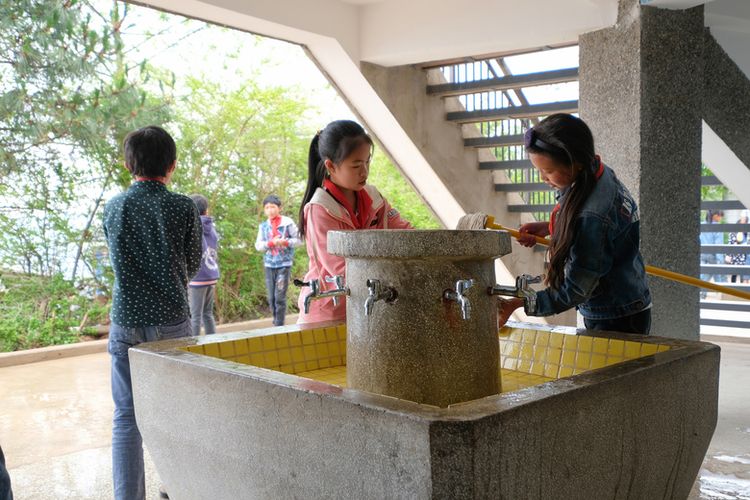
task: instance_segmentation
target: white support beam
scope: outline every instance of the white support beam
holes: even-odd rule
[[[352,57],[352,45],[348,50],[336,37],[321,35],[319,28],[333,22],[337,17],[356,26],[350,11],[334,12],[340,6],[355,8],[334,0],[321,0],[313,3],[305,0],[277,0],[273,2],[247,2],[236,0],[150,0],[145,4],[167,11],[263,35],[287,40],[306,46],[321,69],[364,122],[366,126],[378,139],[444,225],[452,229],[464,212],[456,200],[361,73],[357,59]],[[283,21],[292,25],[280,24],[286,14],[275,10],[265,4],[275,4],[282,10],[293,7],[297,8],[295,14]],[[254,13],[263,14],[266,18],[254,17]],[[323,5],[331,11],[326,13],[322,11]],[[304,19],[307,14],[318,19]],[[316,31],[305,31],[305,27]]]
[[[640,0],[642,5],[673,9],[686,9],[710,2],[714,0]]]
[[[703,161],[711,170],[714,174],[746,207],[750,207],[750,170],[712,129],[709,125],[703,122],[702,131],[702,155]]]
[[[392,66],[510,51],[567,43],[576,43],[581,33],[610,26],[616,21],[617,0],[536,0],[532,1],[504,0],[387,0],[362,5],[360,50],[362,60],[384,66]]]

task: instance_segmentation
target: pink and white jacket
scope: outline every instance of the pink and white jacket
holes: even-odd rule
[[[309,269],[304,278],[306,282],[312,279],[320,279],[322,291],[336,285],[324,282],[327,276],[345,275],[345,258],[329,254],[327,250],[327,233],[331,230],[352,230],[356,229],[347,210],[342,206],[323,188],[318,188],[310,201],[304,206],[306,247],[309,258]],[[411,224],[400,217],[399,212],[386,201],[374,186],[366,185],[365,189],[372,200],[372,206],[365,226],[369,229],[412,229]],[[300,312],[298,324],[335,320],[346,321],[346,297],[339,297],[338,305],[334,307],[332,298],[319,299],[311,301],[309,313],[304,315],[304,298],[311,290],[307,287],[302,287],[298,301]]]

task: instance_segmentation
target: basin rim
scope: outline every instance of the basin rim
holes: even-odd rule
[[[358,258],[405,259],[418,259],[440,258],[452,260],[484,260],[497,258],[511,252],[510,236],[507,232],[484,230],[382,230],[328,231],[327,242],[328,252],[338,256]]]

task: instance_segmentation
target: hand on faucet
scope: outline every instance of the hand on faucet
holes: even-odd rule
[[[498,310],[498,330],[504,326],[514,311],[519,308],[524,306],[524,298],[512,298],[508,299],[498,298],[497,308]]]

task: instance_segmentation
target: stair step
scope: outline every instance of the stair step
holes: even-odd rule
[[[554,189],[545,183],[495,183],[494,188],[496,192],[524,192],[547,191],[551,191]]]
[[[728,301],[710,301],[702,300],[700,303],[700,309],[713,310],[734,311],[741,312],[750,312],[750,302]]]
[[[553,204],[511,204],[507,206],[509,212],[514,213],[522,213],[545,212],[551,212],[555,205]]]
[[[750,328],[750,321],[739,321],[705,318],[700,318],[700,325],[707,326],[716,326],[730,328],[736,328],[745,329]]]
[[[722,232],[726,233],[733,232],[750,232],[750,224],[713,224],[702,223],[700,226],[700,232]],[[703,203],[702,206],[703,209]]]
[[[578,100],[523,106],[515,106],[503,108],[469,111],[448,112],[445,119],[458,123],[472,123],[486,121],[501,120],[517,118],[524,118],[544,116],[559,112],[574,113],[578,112]]]
[[[737,275],[735,274],[750,275],[750,266],[746,265],[716,264],[701,264],[700,271],[702,274]],[[723,285],[736,285],[729,283],[717,283]]]
[[[507,146],[516,146],[524,144],[524,136],[519,134],[520,135],[511,135],[490,137],[486,137],[464,138],[464,147],[485,148]]]
[[[495,192],[522,192],[545,191],[553,190],[553,188],[544,183],[509,183],[495,183]],[[529,168],[525,166],[521,167],[517,166],[512,167],[503,165],[499,166],[489,166],[485,164],[493,163],[504,164],[508,163],[532,165],[528,160],[515,160],[517,161],[499,162],[480,162],[480,170],[491,170]]]
[[[723,185],[722,182],[715,176],[711,175],[709,176],[702,176],[701,178],[701,182],[702,186],[710,186]]]
[[[427,94],[444,97],[491,91],[499,91],[554,84],[575,81],[579,78],[579,68],[567,68],[567,69],[518,75],[512,75],[468,82],[427,85]]]
[[[745,206],[740,201],[736,200],[722,200],[720,201],[703,201],[701,204],[701,209],[708,210],[708,209],[717,210],[744,210]]]
[[[724,253],[735,254],[750,254],[750,245],[743,245],[701,245],[701,253],[708,254]]]
[[[700,224],[701,232],[736,232],[741,231],[746,232],[750,232],[750,224]],[[540,212],[550,212],[554,206],[545,204],[535,205],[526,204],[522,205],[508,205],[509,212],[523,213]],[[738,201],[739,207],[728,204],[734,202],[717,202],[705,201],[701,203],[701,209],[711,209],[716,208],[716,203],[724,203],[721,207],[726,210],[739,208],[741,209],[745,207]],[[495,184],[495,190],[498,191],[498,184]],[[734,208],[728,208],[729,205]]]
[[[523,169],[532,169],[533,166],[529,160],[525,159],[520,160],[498,161],[485,161],[479,162],[479,170],[500,170]]]

